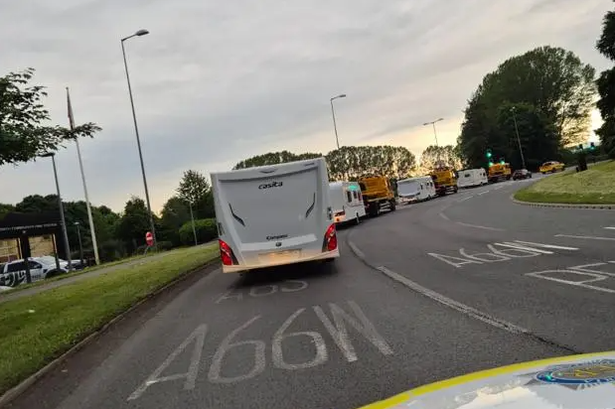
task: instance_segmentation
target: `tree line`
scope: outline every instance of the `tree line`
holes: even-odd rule
[[[198,243],[203,243],[216,238],[217,234],[211,187],[206,177],[198,171],[189,170],[184,173],[175,194],[163,206],[160,216],[153,214],[157,237],[158,249],[164,250],[184,245],[194,245],[194,238],[190,207],[194,217]],[[91,206],[100,256],[103,261],[112,261],[145,251],[145,234],[150,228],[147,207],[143,199],[134,196],[126,202],[122,212],[117,213],[106,206]],[[79,258],[79,238],[78,229],[80,230],[85,258],[93,258],[93,252],[90,229],[85,201],[63,201],[67,229],[72,256]],[[24,197],[20,202],[14,205],[0,203],[0,220],[10,212],[28,213],[59,212],[57,194],[43,196],[36,194]]]

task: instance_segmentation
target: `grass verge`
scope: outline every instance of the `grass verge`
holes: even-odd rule
[[[40,369],[106,323],[150,294],[185,274],[217,258],[218,250],[216,244],[208,246],[176,250],[164,257],[146,264],[137,264],[50,290],[0,304],[0,395]]]
[[[615,204],[615,160],[591,166],[587,171],[577,173],[573,171],[554,175],[544,179],[516,192],[514,196],[516,200],[538,203],[586,204]]]

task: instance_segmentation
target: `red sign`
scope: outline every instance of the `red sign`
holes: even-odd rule
[[[154,243],[154,239],[152,233],[148,231],[145,236],[146,244],[151,247]]]

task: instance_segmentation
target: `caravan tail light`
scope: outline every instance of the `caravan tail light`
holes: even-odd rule
[[[331,224],[326,231],[323,243],[323,252],[326,251],[332,251],[336,249],[338,245],[337,240],[335,224]]]
[[[237,264],[236,259],[230,247],[227,243],[220,239],[219,240],[219,244],[221,260],[223,265],[230,265]]]

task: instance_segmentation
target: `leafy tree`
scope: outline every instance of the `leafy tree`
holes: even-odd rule
[[[600,111],[603,120],[603,124],[596,132],[599,136],[604,150],[611,158],[615,158],[615,69],[611,68],[602,72],[597,82],[598,90],[600,97],[597,106]],[[612,61],[615,61],[615,11],[610,11],[605,14],[603,19],[601,35],[597,42],[596,46],[599,52]]]
[[[560,48],[545,46],[529,51],[524,54],[510,58],[501,64],[494,72],[487,74],[469,101],[465,113],[465,118],[459,140],[460,150],[470,166],[482,166],[485,161],[484,154],[487,148],[499,149],[509,145],[510,133],[508,129],[502,129],[502,106],[530,106],[542,123],[538,128],[549,132],[539,132],[534,128],[530,134],[532,138],[551,138],[551,132],[555,132],[558,148],[584,140],[589,134],[590,117],[595,89],[594,78],[595,70],[589,65],[583,64],[575,54]],[[548,155],[548,151],[535,152],[528,150],[527,154],[533,161]],[[535,146],[552,147],[550,140],[549,143],[539,143]]]
[[[116,237],[124,242],[125,244],[132,252],[139,246],[145,244],[145,234],[150,228],[147,208],[144,200],[135,196],[133,196],[125,205],[124,211],[117,226]]]
[[[45,152],[56,151],[65,143],[76,138],[86,136],[92,137],[101,128],[93,123],[87,123],[76,127],[72,131],[63,127],[43,125],[51,119],[49,113],[42,104],[42,99],[47,96],[43,86],[35,85],[28,85],[34,74],[34,69],[30,68],[21,72],[8,74],[0,78],[0,166],[4,164],[30,161]]]
[[[195,220],[195,227],[198,243],[205,243],[214,239],[218,236],[216,224],[216,220],[212,218],[207,219],[201,219]],[[194,234],[191,222],[188,222],[180,227],[179,233],[182,244],[187,245],[194,245]]]
[[[422,173],[426,174],[433,170],[439,162],[441,162],[458,170],[463,167],[461,159],[455,147],[451,145],[441,146],[431,145],[426,148],[421,155],[420,164]]]
[[[194,214],[195,218],[209,218],[214,216],[213,200],[213,196],[211,191],[211,187],[206,177],[198,171],[189,170],[184,173],[177,191],[178,197],[188,203],[192,204]]]
[[[177,246],[181,244],[180,234],[179,232],[181,227],[186,223],[191,221],[189,210],[189,208],[185,200],[183,200],[176,196],[169,199],[164,205],[161,213],[160,228],[156,231],[161,240],[171,241],[174,246]]]
[[[0,203],[0,220],[2,220],[6,214],[16,211],[14,206],[10,204],[6,204]]]
[[[288,151],[281,151],[279,152],[272,152],[252,157],[239,162],[235,165],[233,169],[242,169],[260,166],[265,166],[286,163],[294,161],[312,159],[324,156],[319,153],[312,153],[308,152],[300,154],[294,154]]]
[[[403,147],[383,146],[346,146],[327,153],[326,158],[329,170],[329,175],[332,180],[356,179],[366,174],[376,174],[392,178],[400,178],[407,177],[416,164],[416,160],[413,154]]]

